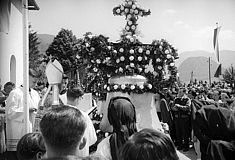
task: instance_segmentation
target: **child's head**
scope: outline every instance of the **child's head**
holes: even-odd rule
[[[80,111],[76,108],[70,106],[64,105],[60,105],[56,108],[54,108],[45,114],[42,119],[40,123],[40,129],[42,133],[47,151],[48,152],[59,153],[64,156],[70,154],[74,152],[78,149],[83,149],[82,148],[86,142],[85,138],[83,137],[86,127],[86,122],[84,117]]]
[[[140,131],[133,134],[123,147],[121,153],[121,160],[140,160],[144,159],[153,160],[177,160],[179,159],[177,155],[175,147],[172,141],[169,136],[159,131],[157,131],[153,129],[144,129]]]
[[[17,156],[19,160],[37,160],[42,159],[42,158],[46,151],[43,140],[41,133],[29,133],[25,135],[20,139],[20,140],[17,145]]]

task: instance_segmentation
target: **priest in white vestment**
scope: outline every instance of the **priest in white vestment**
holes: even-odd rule
[[[23,95],[23,88],[22,86],[13,90],[12,90],[7,99],[6,108],[6,113],[5,111],[6,117],[6,129],[7,147],[7,151],[16,151],[16,147],[18,142],[23,135],[25,134],[24,131],[24,116]],[[36,82],[37,75],[35,71],[31,70],[29,72],[29,85],[30,89],[28,97],[29,105],[29,124],[30,132],[34,131],[33,130],[33,126],[34,124],[40,98],[39,94],[33,89],[32,89],[35,85],[37,81]],[[15,153],[10,153],[13,154]]]

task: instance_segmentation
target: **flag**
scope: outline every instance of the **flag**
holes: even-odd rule
[[[222,69],[222,64],[219,64],[219,65],[214,75],[214,77],[218,77],[217,78],[221,75]]]
[[[8,33],[9,31],[10,16],[11,2],[10,0],[0,0],[0,32],[3,32]]]
[[[219,51],[218,36],[219,32],[221,28],[221,27],[222,26],[218,27],[215,29],[214,30],[213,45],[215,51],[215,55],[218,62],[219,62],[220,58],[219,55]]]

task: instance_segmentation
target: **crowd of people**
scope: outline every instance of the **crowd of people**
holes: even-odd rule
[[[172,89],[166,88],[154,95],[157,114],[164,127],[165,132],[158,130],[147,128],[141,130],[137,130],[136,121],[136,113],[135,106],[129,98],[120,96],[111,98],[108,104],[107,118],[110,124],[113,128],[113,132],[108,134],[105,138],[100,139],[97,135],[97,131],[94,126],[92,119],[89,115],[78,107],[81,99],[84,93],[81,87],[69,84],[69,78],[65,75],[60,86],[60,103],[57,105],[52,105],[49,99],[46,103],[44,108],[39,107],[42,96],[34,89],[38,76],[35,71],[31,70],[29,72],[29,133],[24,134],[23,86],[17,87],[11,82],[6,83],[2,91],[1,108],[2,117],[0,123],[0,135],[1,145],[0,159],[9,160],[81,160],[99,159],[116,160],[140,160],[144,159],[157,160],[189,160],[183,153],[194,147],[198,159],[207,160],[228,160],[235,156],[235,95],[232,91],[229,86],[224,83],[214,83],[209,87],[207,83],[199,82],[195,82]],[[45,108],[39,124],[39,128],[40,132],[34,132],[35,118],[38,110]],[[95,144],[98,146],[95,150],[88,150]],[[42,95],[45,92],[41,90]]]
[[[235,93],[229,85],[224,82],[213,82],[210,87],[208,83],[200,81],[196,81],[187,85],[183,85],[177,89],[166,89],[159,93],[156,99],[161,99],[158,105],[160,112],[159,117],[161,121],[168,124],[170,129],[170,135],[178,150],[188,151],[190,147],[194,147],[198,158],[203,160],[218,159],[231,159],[235,154]]]

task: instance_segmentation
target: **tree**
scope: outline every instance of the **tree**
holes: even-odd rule
[[[33,31],[31,27],[31,25],[29,25],[29,68],[31,68],[37,70],[40,66],[42,58],[42,55],[41,55],[39,50],[38,47],[40,43],[37,36],[37,32]]]
[[[63,66],[64,72],[68,72],[74,69],[78,64],[78,50],[79,44],[77,38],[73,34],[71,30],[64,29],[62,28],[52,42],[46,52],[46,53],[49,57],[51,54],[52,58],[53,59],[57,59],[61,64]]]
[[[29,25],[29,68],[31,68],[38,72],[39,75],[41,75],[39,79],[39,80],[41,83],[45,83],[46,81],[46,77],[45,72],[46,64],[44,62],[44,55],[40,53],[39,48],[38,48],[40,43],[38,38],[37,36],[37,32],[33,31],[31,25]]]
[[[223,80],[227,83],[229,83],[232,87],[234,91],[235,87],[234,89],[235,86],[235,70],[232,64],[231,67],[227,68],[224,73],[223,76]]]

